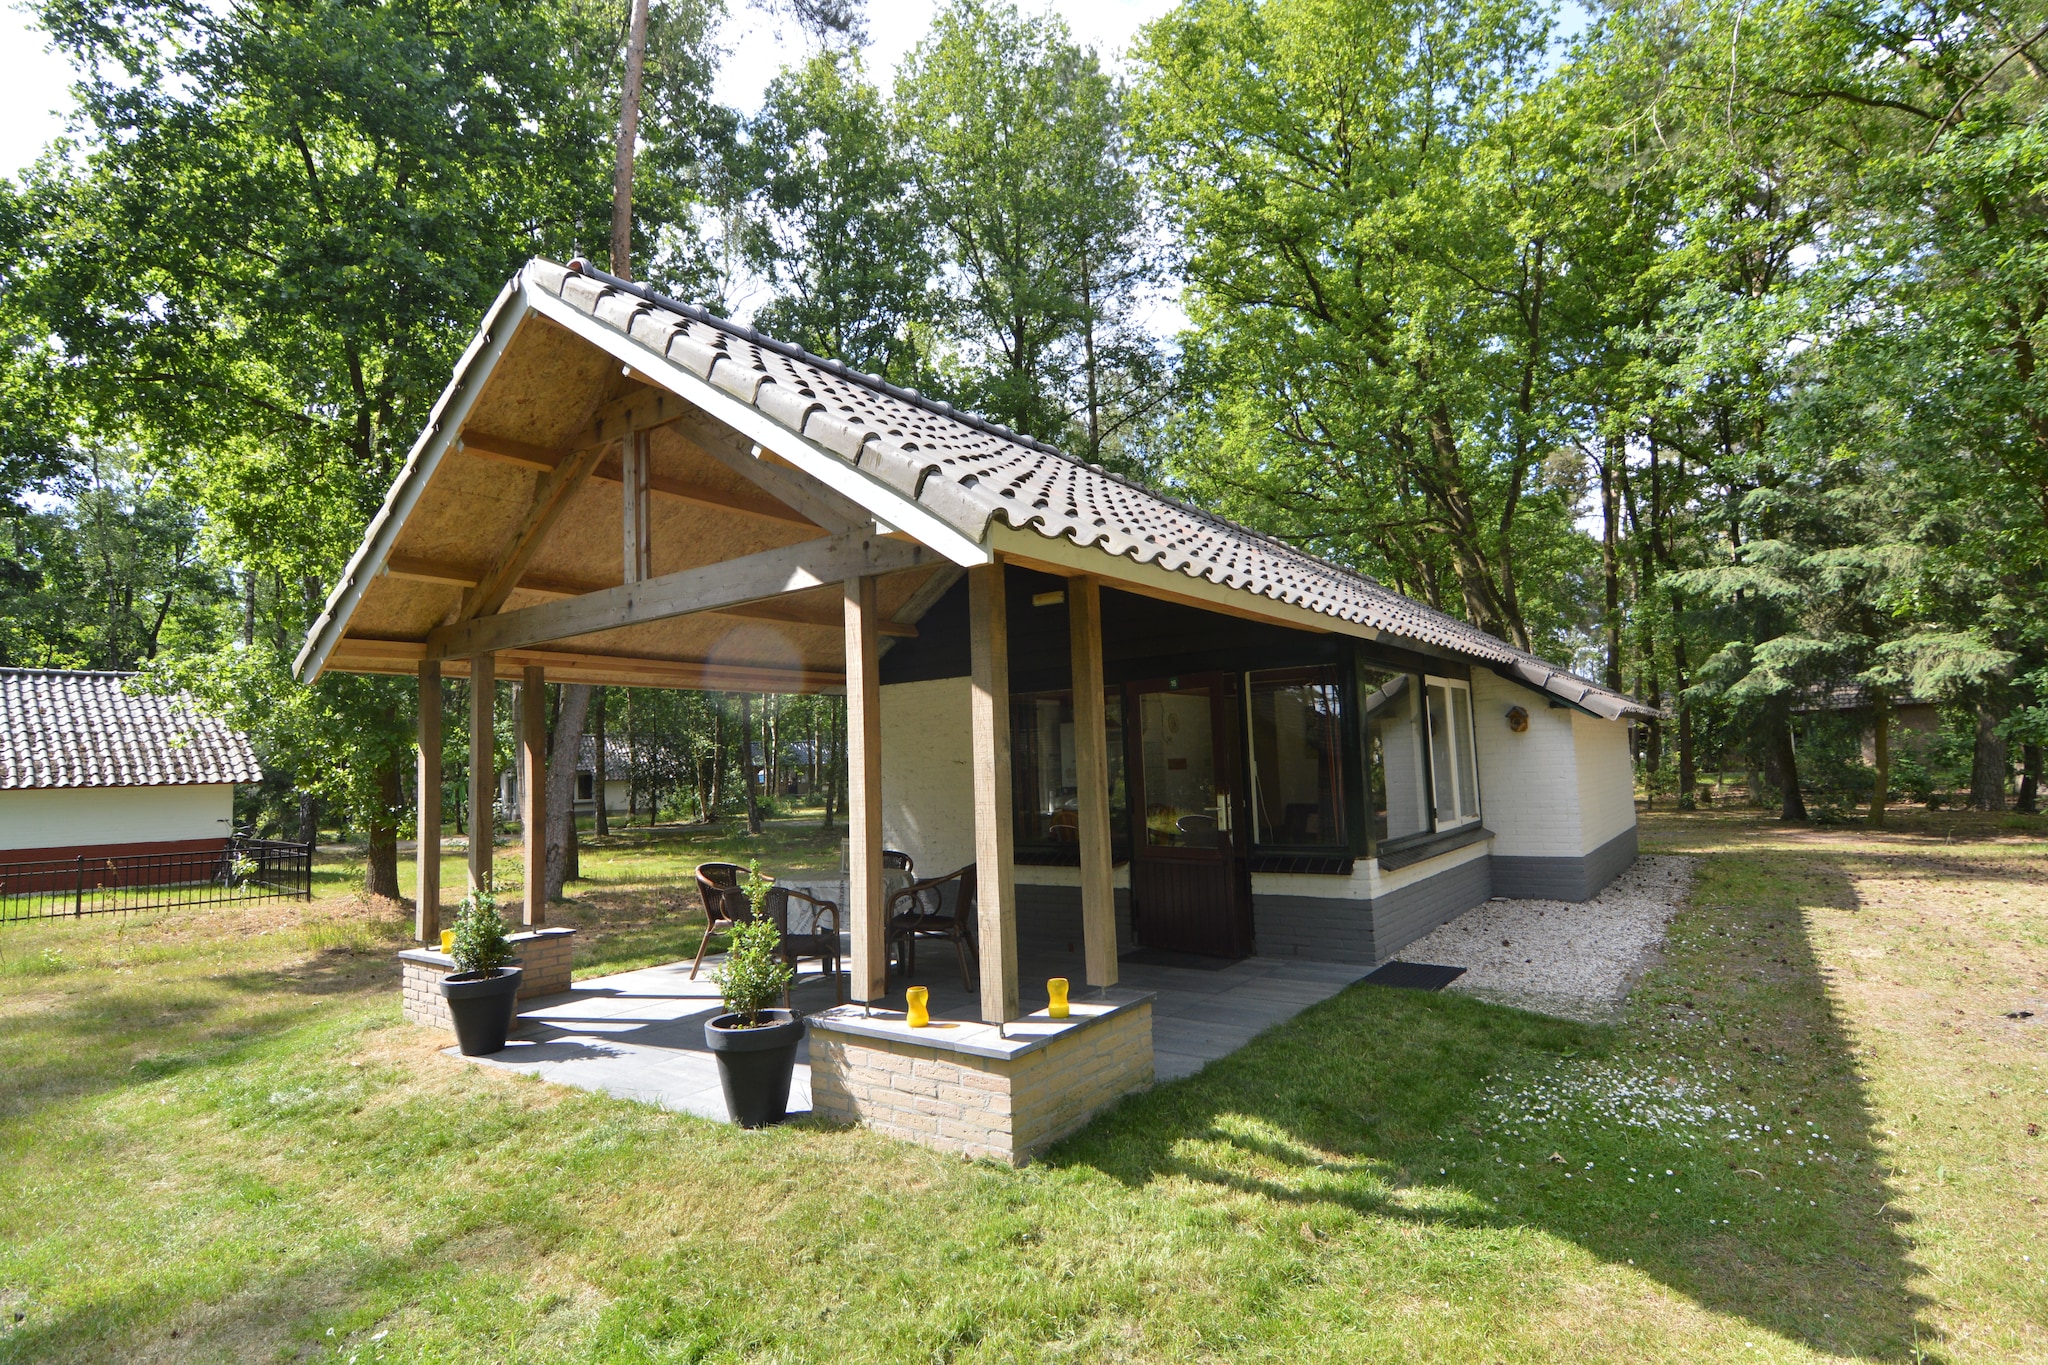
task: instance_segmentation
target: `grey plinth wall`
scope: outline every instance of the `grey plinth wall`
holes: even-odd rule
[[[1633,863],[1638,853],[1638,832],[1633,826],[1583,857],[1492,856],[1494,894],[1507,897],[1577,901],[1590,900]]]

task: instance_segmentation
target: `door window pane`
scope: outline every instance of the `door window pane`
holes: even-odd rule
[[[1213,737],[1212,697],[1208,688],[1187,688],[1176,691],[1142,693],[1138,698],[1143,793],[1145,798],[1144,835],[1147,846],[1157,848],[1215,848],[1219,846],[1219,821],[1223,814],[1218,786]]]
[[[1253,842],[1270,848],[1344,845],[1346,834],[1340,798],[1339,756],[1341,747],[1338,690],[1335,669],[1326,667],[1252,673],[1248,705],[1251,736]]]
[[[1361,669],[1359,685],[1367,750],[1366,761],[1375,839],[1384,842],[1428,832],[1431,828],[1427,766],[1425,761],[1419,680],[1412,675]]]
[[[1014,695],[1011,714],[1014,827],[1019,850],[1058,853],[1078,863],[1078,792],[1074,710],[1070,691]],[[1105,724],[1110,785],[1109,798],[1113,848],[1128,848],[1128,799],[1125,793],[1121,695],[1113,690],[1107,693]]]

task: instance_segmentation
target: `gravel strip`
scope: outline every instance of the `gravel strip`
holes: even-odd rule
[[[1501,898],[1487,901],[1400,951],[1402,961],[1466,967],[1466,973],[1446,988],[1530,1011],[1590,1022],[1610,1022],[1617,1018],[1636,979],[1656,959],[1668,922],[1687,897],[1693,880],[1693,859],[1682,857],[1644,857],[1588,902]]]

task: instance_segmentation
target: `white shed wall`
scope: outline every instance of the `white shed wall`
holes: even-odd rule
[[[231,784],[37,789],[0,791],[0,850],[9,850],[225,838],[231,831],[234,792]]]
[[[1582,824],[1579,851],[1588,855],[1635,826],[1636,816],[1633,793],[1633,766],[1627,725],[1570,712],[1571,723],[1576,751],[1577,798]]]
[[[1472,682],[1483,822],[1495,835],[1492,852],[1501,856],[1570,857],[1582,854],[1581,786],[1577,773],[1579,757],[1575,727],[1576,712],[1548,706],[1543,697],[1475,667]],[[1506,713],[1517,705],[1529,713],[1528,730],[1518,734],[1508,728]]]

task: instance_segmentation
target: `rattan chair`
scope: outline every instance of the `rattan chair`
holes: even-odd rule
[[[905,975],[915,970],[915,942],[921,938],[944,938],[955,944],[965,990],[975,991],[977,882],[976,865],[970,864],[944,876],[911,883],[891,896],[886,921],[886,945]]]
[[[707,922],[689,977],[694,981],[714,933],[734,928],[752,917],[751,905],[741,881],[747,870],[733,863],[714,862],[697,865],[696,878]]]

